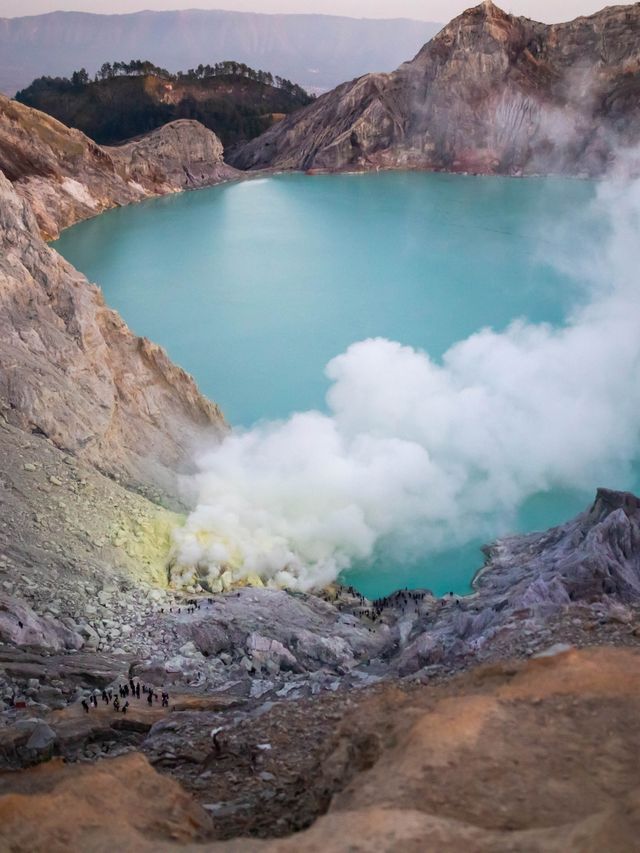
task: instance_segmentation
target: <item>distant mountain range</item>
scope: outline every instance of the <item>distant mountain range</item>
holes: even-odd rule
[[[83,65],[91,75],[105,62],[145,58],[172,71],[232,59],[292,80],[310,91],[319,92],[371,71],[390,71],[416,52],[441,28],[440,24],[405,19],[379,20],[317,15],[273,15],[219,11],[189,10],[170,12],[144,12],[122,15],[105,15],[71,12],[61,12],[17,18],[0,18],[0,90],[11,95],[41,75],[66,76]]]

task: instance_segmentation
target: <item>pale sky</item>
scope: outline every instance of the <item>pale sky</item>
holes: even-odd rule
[[[0,17],[10,17],[43,13],[60,9],[90,12],[111,13],[123,13],[148,9],[161,10],[195,8],[225,9],[269,13],[279,12],[294,13],[322,13],[376,18],[405,17],[435,21],[446,22],[469,6],[476,5],[472,0],[407,0],[217,0],[111,0],[0,0]],[[605,0],[506,0],[498,5],[508,11],[546,22],[566,21],[583,14],[589,14],[613,2]]]

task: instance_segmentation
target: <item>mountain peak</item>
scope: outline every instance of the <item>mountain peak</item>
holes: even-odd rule
[[[640,4],[610,7],[595,15],[560,25],[548,25],[506,13],[489,0],[485,0],[450,22],[410,60],[390,75],[364,77],[330,92],[234,153],[232,163],[243,168],[297,168],[319,170],[409,168],[490,174],[562,174],[598,176],[607,172],[619,148],[640,142],[640,112],[637,95],[640,79],[637,63]],[[594,82],[587,92],[574,81],[587,77]]]
[[[514,18],[511,14],[506,12],[490,0],[484,0],[480,4],[467,10],[460,15],[461,18],[482,16],[488,18]]]

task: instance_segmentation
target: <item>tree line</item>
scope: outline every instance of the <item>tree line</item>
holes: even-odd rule
[[[312,98],[303,88],[289,80],[266,71],[254,69],[244,63],[230,60],[218,62],[214,64],[200,64],[195,68],[173,73],[147,60],[137,60],[126,62],[104,62],[92,79],[85,67],[73,72],[70,78],[56,78],[56,82],[64,86],[82,87],[91,83],[110,79],[120,76],[144,76],[151,75],[175,82],[182,80],[195,80],[216,77],[243,77],[265,85],[277,88],[303,101]]]
[[[177,119],[193,119],[217,133],[226,148],[231,148],[264,132],[280,114],[288,114],[310,103],[312,99],[302,88],[284,79],[263,71],[255,71],[245,64],[231,61],[205,65],[174,74],[148,61],[134,60],[128,62],[104,63],[92,79],[84,67],[74,72],[70,78],[40,77],[15,95],[16,100],[47,113],[67,125],[79,129],[100,144],[115,144],[147,132]],[[176,99],[166,99],[161,87],[146,87],[145,80],[150,74],[162,81],[172,82],[180,90]],[[215,77],[224,80],[224,85],[216,84]]]

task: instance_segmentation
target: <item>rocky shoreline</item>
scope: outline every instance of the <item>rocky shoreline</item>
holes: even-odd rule
[[[0,95],[0,168],[22,198],[28,201],[44,239],[54,239],[66,227],[111,208],[137,202],[147,198],[239,179],[243,175],[224,162],[222,145],[216,135],[196,121],[180,120],[172,122],[147,135],[117,147],[100,146],[79,131],[65,126],[50,116]]]

